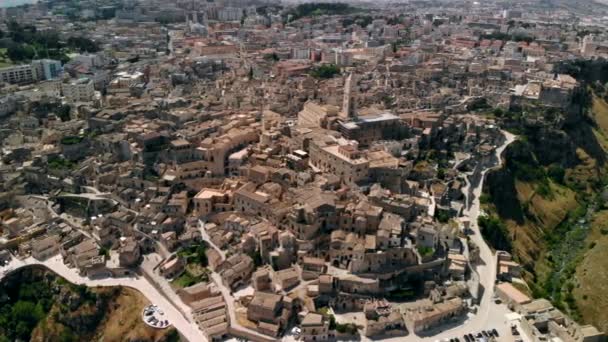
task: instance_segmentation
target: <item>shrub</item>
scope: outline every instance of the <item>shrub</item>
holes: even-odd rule
[[[512,249],[512,242],[507,228],[505,224],[498,217],[494,216],[479,216],[478,220],[478,224],[482,235],[495,249],[504,250],[510,252]]]
[[[336,326],[336,331],[338,331],[340,333],[344,333],[348,334],[353,335],[357,334],[357,327],[355,324],[351,323],[343,324],[337,323]]]
[[[72,145],[80,143],[83,139],[82,137],[74,136],[67,136],[61,139],[61,144],[66,145]]]
[[[437,220],[438,221],[442,223],[446,223],[449,221],[450,217],[447,211],[443,210],[436,210],[435,217]]]
[[[423,257],[430,255],[431,255],[434,253],[434,249],[430,247],[424,246],[418,246],[417,248],[420,255]]]
[[[479,199],[481,204],[488,204],[492,202],[492,199],[490,195],[485,193],[483,194],[481,194]]]
[[[444,168],[439,168],[437,174],[437,178],[443,180],[445,179],[445,174],[446,172]]]
[[[550,198],[552,194],[552,191],[548,184],[544,182],[542,182],[537,186],[536,191],[537,194],[544,198]]]
[[[558,165],[554,164],[550,165],[547,172],[549,177],[554,181],[559,184],[563,184],[564,182],[565,172],[564,168]]]

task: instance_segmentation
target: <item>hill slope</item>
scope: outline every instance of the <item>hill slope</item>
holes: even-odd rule
[[[174,329],[159,330],[146,326],[141,319],[141,311],[149,301],[135,290],[122,287],[89,288],[71,284],[43,267],[27,267],[8,275],[0,285],[0,341],[28,340],[33,341],[86,341],[86,340],[158,342],[179,341],[179,336]]]
[[[554,122],[520,119],[518,125],[519,141],[513,143],[504,153],[505,166],[488,174],[484,189],[485,209],[501,218],[506,227],[505,239],[510,240],[511,251],[525,269],[525,276],[535,297],[544,297],[550,299],[554,305],[580,321],[591,323],[604,330],[608,330],[608,299],[605,293],[607,282],[598,281],[598,276],[608,276],[608,225],[602,226],[608,216],[608,210],[604,210],[604,199],[597,195],[604,189],[607,170],[606,156],[608,149],[608,104],[601,97],[593,95],[590,110],[573,110]]]

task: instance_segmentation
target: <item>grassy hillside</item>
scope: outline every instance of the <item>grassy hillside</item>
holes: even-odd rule
[[[0,284],[0,324],[0,341],[28,340],[37,342],[56,341],[66,342],[91,340],[118,341],[167,341],[179,341],[179,336],[174,329],[159,330],[148,327],[141,319],[141,312],[148,301],[137,291],[121,287],[88,288],[71,284],[46,269],[38,267],[30,267],[18,271],[6,277]]]
[[[608,331],[608,286],[608,209],[601,198],[597,213],[593,215],[590,226],[590,231],[586,239],[587,249],[576,269],[575,279],[578,281],[573,292],[576,304],[583,320],[595,325],[604,331]],[[604,149],[608,151],[608,105],[606,101],[596,96],[593,102],[592,112],[596,123],[594,134]]]
[[[505,166],[488,174],[487,182],[484,187],[485,209],[501,218],[507,228],[505,233],[511,241],[511,252],[525,269],[524,276],[528,282],[534,296],[548,298],[556,306],[577,320],[593,324],[608,331],[608,298],[605,294],[607,279],[600,281],[602,277],[608,277],[608,224],[603,225],[608,215],[608,208],[604,208],[604,201],[598,194],[605,188],[607,171],[606,154],[608,150],[608,105],[602,96],[594,96],[590,98],[589,111],[562,114],[565,118],[558,124],[538,124],[528,125],[524,117],[519,123],[519,141],[513,143],[504,154]]]
[[[576,269],[575,279],[578,281],[574,289],[573,294],[579,311],[581,316],[584,321],[595,325],[600,329],[604,331],[608,331],[608,296],[605,294],[608,293],[608,210],[602,210],[595,214],[591,226],[591,231],[587,237],[586,241],[588,249]]]

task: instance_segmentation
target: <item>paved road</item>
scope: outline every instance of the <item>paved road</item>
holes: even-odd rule
[[[242,326],[238,321],[236,317],[234,298],[230,291],[222,282],[221,278],[218,273],[212,271],[211,276],[212,280],[214,281],[220,290],[225,301],[227,306],[230,320],[230,326],[231,330],[236,331],[244,331],[249,333],[250,335],[257,336],[264,340],[268,340],[270,338],[258,332]]]
[[[160,255],[156,253],[152,253],[144,256],[144,260],[140,266],[140,270],[147,276],[147,280],[153,283],[156,287],[181,313],[187,318],[189,322],[194,322],[194,319],[191,308],[186,304],[183,301],[172,287],[169,281],[158,273],[153,270],[164,258]]]
[[[205,228],[204,227],[205,223],[203,220],[199,220],[198,223],[198,228],[201,234],[202,239],[209,245],[217,251],[220,255],[222,260],[226,260],[226,252],[221,249],[212,241]]]
[[[152,285],[143,277],[130,277],[95,279],[90,279],[79,275],[75,269],[70,269],[64,264],[61,256],[57,256],[42,262],[31,257],[24,260],[20,260],[13,258],[9,265],[0,268],[0,280],[6,275],[5,271],[9,271],[22,267],[33,265],[40,265],[45,266],[60,276],[75,284],[81,284],[92,287],[99,286],[123,286],[135,289],[142,293],[150,302],[157,305],[163,311],[170,322],[188,342],[206,342],[207,340],[205,336],[195,323],[191,323],[182,315],[178,309],[174,306]]]

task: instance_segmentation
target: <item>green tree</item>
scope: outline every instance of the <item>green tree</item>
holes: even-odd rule
[[[57,107],[56,113],[57,115],[61,120],[63,122],[69,121],[71,118],[70,113],[71,109],[70,105],[69,105],[65,104],[67,105],[63,105],[58,108]]]
[[[441,223],[446,223],[449,221],[450,217],[447,211],[445,210],[436,210],[435,215],[436,220]]]
[[[562,167],[556,164],[551,164],[553,165],[550,165],[547,172],[549,177],[554,181],[559,184],[563,184],[564,182],[565,173],[565,169]]]
[[[268,60],[275,61],[279,61],[280,58],[279,57],[274,51],[272,54],[269,54],[265,56],[265,59]]]
[[[206,252],[207,248],[205,244],[202,244],[198,246],[196,251],[197,257],[197,262],[202,266],[206,267],[208,264],[208,260],[206,254]]]
[[[14,331],[17,338],[24,340],[29,340],[31,332],[41,319],[43,319],[45,315],[41,305],[37,305],[32,302],[19,300],[13,306],[11,312],[12,316],[12,320],[15,325],[15,329]]]
[[[171,329],[171,330],[167,335],[165,339],[168,342],[180,342],[181,340],[179,334],[176,329]]]
[[[324,64],[313,69],[311,73],[311,76],[321,79],[327,79],[332,78],[336,75],[340,74],[340,68],[337,66],[333,64]]]
[[[261,254],[259,251],[255,251],[255,252],[249,254],[249,255],[253,260],[255,268],[256,268],[263,265],[264,264],[263,261]]]
[[[79,36],[81,37],[70,37],[67,41],[67,46],[71,48],[75,49],[81,52],[98,52],[100,49],[98,45],[92,40],[85,37]]]
[[[31,60],[36,56],[36,52],[32,46],[25,44],[16,44],[14,43],[9,45],[6,52],[7,57],[14,61],[18,61]]]
[[[292,21],[303,17],[325,15],[335,15],[348,14],[357,11],[357,9],[348,5],[344,3],[304,3],[299,5],[289,13],[292,17]]]
[[[442,180],[445,179],[446,173],[445,169],[443,168],[439,168],[437,174],[437,178]]]
[[[487,216],[479,216],[478,221],[478,225],[481,231],[482,236],[496,249],[503,250],[510,252],[512,249],[512,242],[510,237],[506,226],[498,217],[494,216]]]

